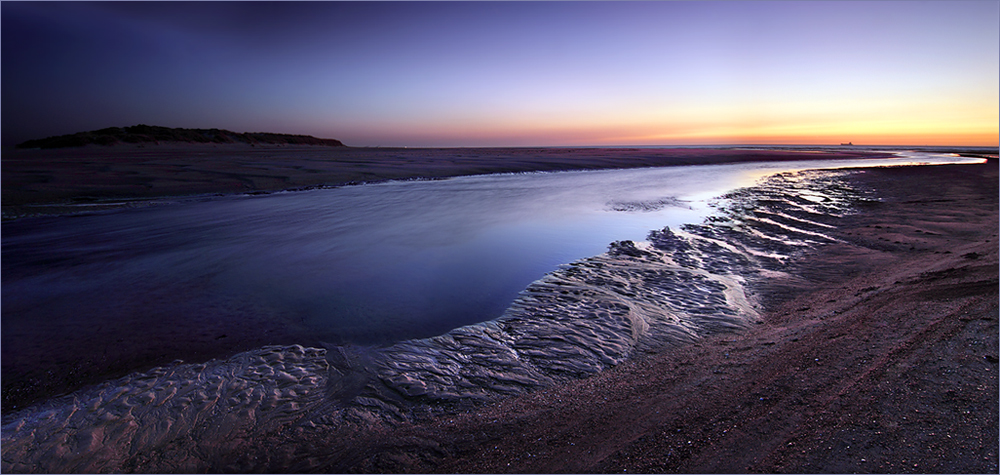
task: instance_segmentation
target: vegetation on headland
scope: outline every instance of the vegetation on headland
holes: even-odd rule
[[[123,144],[193,143],[200,144],[222,144],[241,143],[253,145],[258,144],[307,145],[333,146],[340,147],[345,145],[338,140],[318,138],[306,135],[294,135],[258,132],[250,133],[238,133],[222,129],[198,129],[170,128],[140,124],[129,127],[112,127],[91,131],[27,141],[17,145],[18,148],[40,148],[44,149],[74,147],[80,147],[92,144],[108,146]]]

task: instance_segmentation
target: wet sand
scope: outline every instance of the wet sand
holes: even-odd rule
[[[598,374],[458,412],[433,412],[397,423],[374,419],[361,424],[317,425],[290,424],[281,410],[265,418],[242,417],[242,423],[258,426],[249,433],[227,419],[161,445],[133,435],[136,425],[122,424],[128,433],[79,432],[69,450],[112,449],[94,453],[119,471],[154,472],[199,471],[254,472],[635,472],[997,472],[997,161],[982,165],[876,169],[853,173],[850,179],[859,189],[873,188],[884,202],[867,204],[861,213],[841,218],[828,232],[833,239],[748,286],[762,309],[759,321],[738,332],[721,334],[665,349],[654,349]],[[274,381],[300,405],[332,389],[308,374]],[[318,401],[351,392],[352,381],[345,380]],[[142,444],[124,444],[132,456],[112,452],[116,436]],[[297,409],[268,399],[260,402],[260,416],[274,408]],[[284,352],[248,355],[250,366],[273,359]],[[158,404],[143,407],[122,399],[133,411],[164,411]],[[243,362],[223,362],[219,370],[244,372]],[[622,245],[617,248],[626,259],[642,250]],[[199,393],[178,402],[194,411]],[[158,428],[137,426],[142,431],[166,437]],[[326,355],[325,361],[338,368],[337,358]],[[171,430],[184,432],[180,417]],[[323,357],[304,351],[308,361]],[[309,414],[329,409],[309,406]]]
[[[765,308],[761,322],[743,333],[711,336],[699,342],[643,356],[594,376],[504,400],[469,412],[401,425],[313,432],[288,429],[228,451],[216,468],[235,471],[518,473],[587,472],[795,472],[996,473],[998,469],[998,177],[996,160],[987,164],[864,170],[850,178],[858,185],[874,188],[883,201],[842,219],[833,235],[842,241],[821,246],[793,261],[787,275],[757,288]],[[157,462],[136,466],[137,471],[157,470]]]
[[[816,159],[820,154],[812,152],[722,149],[575,149],[543,148],[410,149],[304,146],[163,144],[147,145],[90,146],[64,149],[26,149],[4,150],[2,164],[2,206],[5,219],[42,214],[61,214],[149,204],[160,198],[210,194],[257,193],[399,179],[434,178],[496,173],[648,167],[742,162]],[[821,154],[827,159],[841,159],[888,156],[880,153],[843,151]]]

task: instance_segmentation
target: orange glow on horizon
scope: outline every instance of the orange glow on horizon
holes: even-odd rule
[[[827,145],[836,145],[849,142],[855,145],[941,146],[961,146],[994,147],[1000,146],[1000,133],[943,133],[939,134],[927,133],[890,133],[886,134],[868,133],[848,133],[844,134],[781,135],[730,135],[726,136],[692,135],[630,137],[626,140],[612,138],[598,141],[598,145],[628,144],[641,145],[691,145],[766,144]]]
[[[764,108],[733,104],[691,104],[637,108],[611,105],[573,110],[542,108],[538,110],[480,111],[474,113],[442,114],[417,122],[402,119],[378,123],[328,124],[328,128],[359,133],[355,143],[374,140],[361,135],[367,130],[393,130],[398,144],[414,146],[576,146],[781,144],[834,145],[848,142],[859,145],[938,146],[1000,146],[1000,111],[995,104],[980,103],[974,108],[961,103],[949,107],[901,102],[872,105],[855,102],[837,102],[791,105],[777,101]]]

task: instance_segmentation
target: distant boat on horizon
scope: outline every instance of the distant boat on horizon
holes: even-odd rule
[[[847,143],[842,143],[839,145],[844,146],[853,146],[853,143],[849,142]]]

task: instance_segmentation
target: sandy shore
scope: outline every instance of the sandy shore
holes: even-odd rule
[[[552,148],[400,149],[303,146],[196,145],[174,144],[170,145],[147,145],[91,146],[61,149],[4,150],[2,164],[2,203],[4,218],[42,214],[59,214],[137,205],[159,198],[210,194],[253,193],[413,178],[436,178],[495,173],[644,167],[728,163],[750,161],[781,161],[823,158],[842,159],[888,156],[864,151],[823,153],[786,151],[706,149],[564,149]]]
[[[606,472],[833,472],[996,473],[998,469],[998,236],[998,162],[989,164],[866,170],[852,176],[857,185],[874,187],[883,201],[844,219],[834,234],[843,242],[825,245],[795,261],[788,276],[758,290],[766,307],[763,322],[738,335],[724,335],[642,357],[595,376],[499,402],[471,412],[395,427],[306,435],[290,429],[232,451],[217,467],[238,471],[411,472],[493,473]],[[157,469],[155,460],[135,466],[138,471]]]
[[[239,421],[259,425],[243,437],[180,436],[164,444],[145,441],[122,445],[131,455],[89,450],[115,458],[114,471],[157,472],[194,471],[255,472],[686,472],[997,472],[998,364],[997,160],[985,164],[853,171],[848,179],[856,189],[872,189],[883,201],[871,203],[821,230],[833,238],[749,286],[762,309],[760,322],[736,333],[723,333],[691,343],[653,349],[604,372],[460,412],[435,412],[391,424],[376,419],[364,424],[286,424],[287,417],[308,419],[329,409],[321,404],[301,415],[278,415],[275,426],[260,425],[268,418],[238,417]],[[348,380],[340,391],[315,382],[288,392],[304,404],[312,396],[335,403],[351,393]],[[96,426],[73,436],[80,444],[100,445],[113,439]],[[222,431],[228,422],[197,429]],[[318,350],[307,355],[325,368]],[[569,158],[590,152],[577,149]]]

